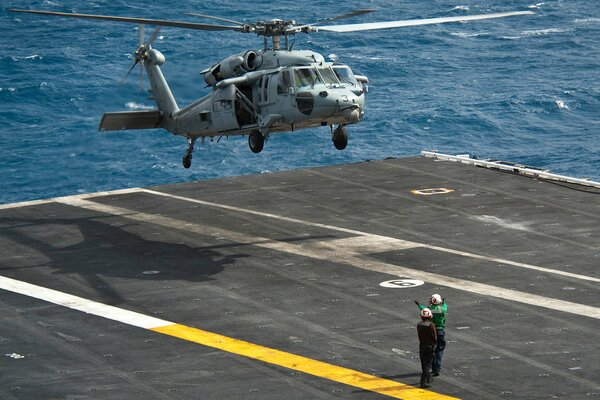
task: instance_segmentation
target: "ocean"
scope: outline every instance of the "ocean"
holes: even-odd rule
[[[464,154],[519,163],[574,177],[600,180],[600,8],[594,0],[549,0],[541,2],[513,0],[443,1],[372,0],[352,3],[327,0],[321,2],[245,0],[235,2],[201,1],[47,0],[43,1],[4,0],[0,14],[0,204],[74,194],[356,162],[419,155],[421,150],[435,150],[449,154]],[[354,8],[376,8],[377,12],[336,22],[340,24],[531,10],[535,15],[492,20],[350,33],[321,32],[294,36],[294,49],[310,49],[327,56],[334,55],[370,80],[365,120],[349,128],[350,142],[343,152],[333,148],[328,127],[271,135],[261,154],[251,153],[246,138],[232,137],[195,146],[193,166],[188,171],[180,165],[187,146],[185,139],[161,130],[98,132],[102,112],[153,108],[153,102],[138,90],[137,73],[118,86],[131,64],[131,55],[137,47],[137,25],[10,13],[8,7],[215,23],[186,14],[191,11],[247,22],[277,18],[309,23],[350,11]],[[200,72],[232,54],[262,47],[262,38],[249,34],[163,28],[154,46],[167,56],[163,71],[181,107],[208,93]]]

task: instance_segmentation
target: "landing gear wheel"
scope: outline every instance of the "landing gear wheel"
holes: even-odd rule
[[[255,153],[259,153],[263,150],[264,144],[264,137],[263,135],[260,131],[256,130],[252,132],[251,132],[248,138],[249,148],[250,146],[251,151]]]
[[[332,140],[336,149],[341,150],[345,149],[348,143],[348,131],[346,127],[342,125],[339,125],[334,131],[332,136]]]
[[[184,168],[188,169],[189,168],[191,167],[192,157],[193,149],[194,151],[195,138],[188,138],[188,148],[186,153],[182,160]]]
[[[190,153],[191,154],[186,154],[183,158],[183,164],[184,168],[189,169],[191,166],[192,158],[192,154]]]

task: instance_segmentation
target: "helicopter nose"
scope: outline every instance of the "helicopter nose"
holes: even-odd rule
[[[317,116],[313,113],[318,113],[321,117],[326,118],[337,117],[341,123],[355,123],[361,121],[364,114],[364,94],[359,96],[352,91],[344,88],[338,88],[323,87],[308,91],[299,92],[296,96],[296,101],[298,108],[303,114]]]
[[[364,105],[364,101],[361,97],[357,96],[352,92],[348,90],[325,90],[320,92],[318,98],[318,103],[324,107],[330,107],[336,114],[340,113],[349,121],[355,122],[359,121],[361,115],[361,111]]]
[[[361,119],[361,113],[363,113],[359,106],[355,106],[355,107],[345,109],[344,112],[344,118],[350,123],[355,123],[360,121]]]
[[[364,109],[364,97],[358,96],[351,91],[344,91],[338,96],[337,103],[337,110],[342,113],[343,116],[347,123],[354,123],[359,122],[364,114],[363,107]]]

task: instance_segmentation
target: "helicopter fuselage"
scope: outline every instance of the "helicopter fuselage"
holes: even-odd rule
[[[250,149],[256,153],[261,151],[265,141],[271,133],[294,131],[310,127],[330,126],[333,145],[340,150],[346,147],[348,140],[347,125],[358,123],[363,119],[368,79],[364,76],[355,76],[349,66],[335,62],[326,62],[321,54],[307,50],[295,50],[267,49],[236,54],[201,72],[212,92],[183,108],[179,108],[160,67],[166,58],[157,50],[148,45],[139,47],[136,55],[145,67],[151,87],[149,91],[158,106],[156,111],[104,113],[99,129],[103,131],[116,130],[162,128],[174,134],[187,137],[189,145],[184,161],[184,166],[189,167],[195,140],[200,139],[248,134]]]
[[[258,130],[265,135],[275,132],[283,132],[312,127],[354,124],[362,120],[364,114],[366,78],[361,76],[357,79],[348,66],[325,61],[322,55],[308,50],[262,50],[245,52],[230,57],[202,72],[205,80],[211,87],[211,93],[186,107],[163,116],[163,127],[175,134],[193,138],[236,135],[242,135]],[[152,93],[161,92],[160,80],[152,87]],[[146,62],[146,69],[153,69],[153,62]],[[152,83],[152,72],[148,71]]]

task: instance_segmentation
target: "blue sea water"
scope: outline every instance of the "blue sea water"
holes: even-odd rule
[[[576,177],[600,178],[600,8],[595,0],[427,0],[372,0],[352,3],[326,0],[317,3],[285,0],[192,1],[58,0],[4,0],[0,14],[0,204],[72,194],[335,164],[391,157],[416,156],[423,149],[517,162]],[[245,138],[237,137],[197,146],[191,170],[181,167],[186,141],[161,130],[100,133],[97,129],[102,112],[149,108],[154,103],[138,92],[136,75],[121,86],[116,85],[129,68],[137,42],[137,25],[7,13],[8,7],[208,22],[185,14],[197,12],[248,22],[278,18],[308,23],[357,8],[376,8],[378,12],[341,22],[348,23],[464,15],[529,9],[537,14],[496,20],[341,34],[324,32],[296,35],[294,49],[312,49],[326,55],[333,54],[371,81],[364,122],[350,127],[350,143],[342,153],[332,146],[328,127],[272,135],[261,154],[251,153]],[[168,59],[163,69],[180,107],[207,93],[200,71],[235,52],[262,47],[262,38],[231,32],[220,33],[163,28],[155,45]]]

